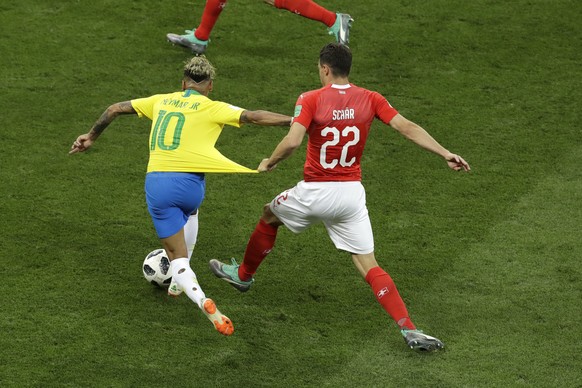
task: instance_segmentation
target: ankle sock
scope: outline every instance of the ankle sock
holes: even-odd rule
[[[190,266],[188,258],[178,258],[171,261],[171,267],[173,279],[189,298],[201,308],[203,307],[201,303],[206,296],[198,283],[197,278]]]

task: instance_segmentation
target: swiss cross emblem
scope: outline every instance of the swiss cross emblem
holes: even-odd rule
[[[386,295],[389,292],[387,287],[385,287],[378,292],[377,293],[377,298],[379,299]]]

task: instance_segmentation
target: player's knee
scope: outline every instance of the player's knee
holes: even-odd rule
[[[282,223],[275,214],[271,211],[270,206],[270,204],[266,204],[263,208],[263,213],[261,217],[261,220],[269,225],[278,226],[282,225]]]
[[[268,223],[275,217],[270,208],[270,204],[265,204],[263,207],[263,211],[261,217],[262,220]]]

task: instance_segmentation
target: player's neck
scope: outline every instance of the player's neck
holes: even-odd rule
[[[208,96],[209,93],[212,89],[212,83],[202,83],[187,82],[183,82],[182,85],[182,90],[193,90],[201,94],[201,95]]]
[[[346,77],[335,77],[327,80],[326,85],[326,86],[331,85],[346,85],[350,83],[348,78]]]

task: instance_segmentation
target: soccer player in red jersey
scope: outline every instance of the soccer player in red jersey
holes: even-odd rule
[[[334,36],[337,42],[343,44],[349,43],[349,30],[353,21],[350,15],[341,13],[335,13],[330,11],[311,0],[264,0],[264,2],[277,8],[284,9],[309,19],[321,22],[327,26],[329,34]],[[207,48],[211,32],[221,13],[227,4],[227,0],[207,0],[201,19],[200,24],[194,30],[186,30],[184,35],[179,35],[170,33],[165,36],[171,43],[179,45],[189,49],[196,54],[201,54],[205,52]]]
[[[293,122],[287,135],[278,145],[270,157],[261,162],[258,169],[262,172],[271,171],[298,148],[306,133],[308,137],[306,161],[304,167],[304,179],[291,189],[283,192],[266,205],[261,218],[249,240],[242,263],[238,266],[234,258],[231,265],[215,260],[209,261],[213,273],[243,292],[248,290],[254,281],[253,276],[261,262],[272,251],[279,226],[283,225],[297,234],[317,222],[323,222],[332,241],[337,248],[350,253],[356,267],[372,289],[379,303],[398,325],[408,346],[416,350],[431,351],[444,347],[441,341],[416,329],[392,279],[378,264],[374,255],[373,234],[366,204],[365,192],[361,182],[360,162],[371,124],[377,118],[420,146],[442,157],[451,169],[469,171],[470,167],[462,157],[449,151],[442,146],[421,127],[403,117],[378,93],[351,84],[348,79],[352,61],[352,56],[348,46],[332,43],[321,49],[318,67],[323,88],[302,94],[297,100]]]

